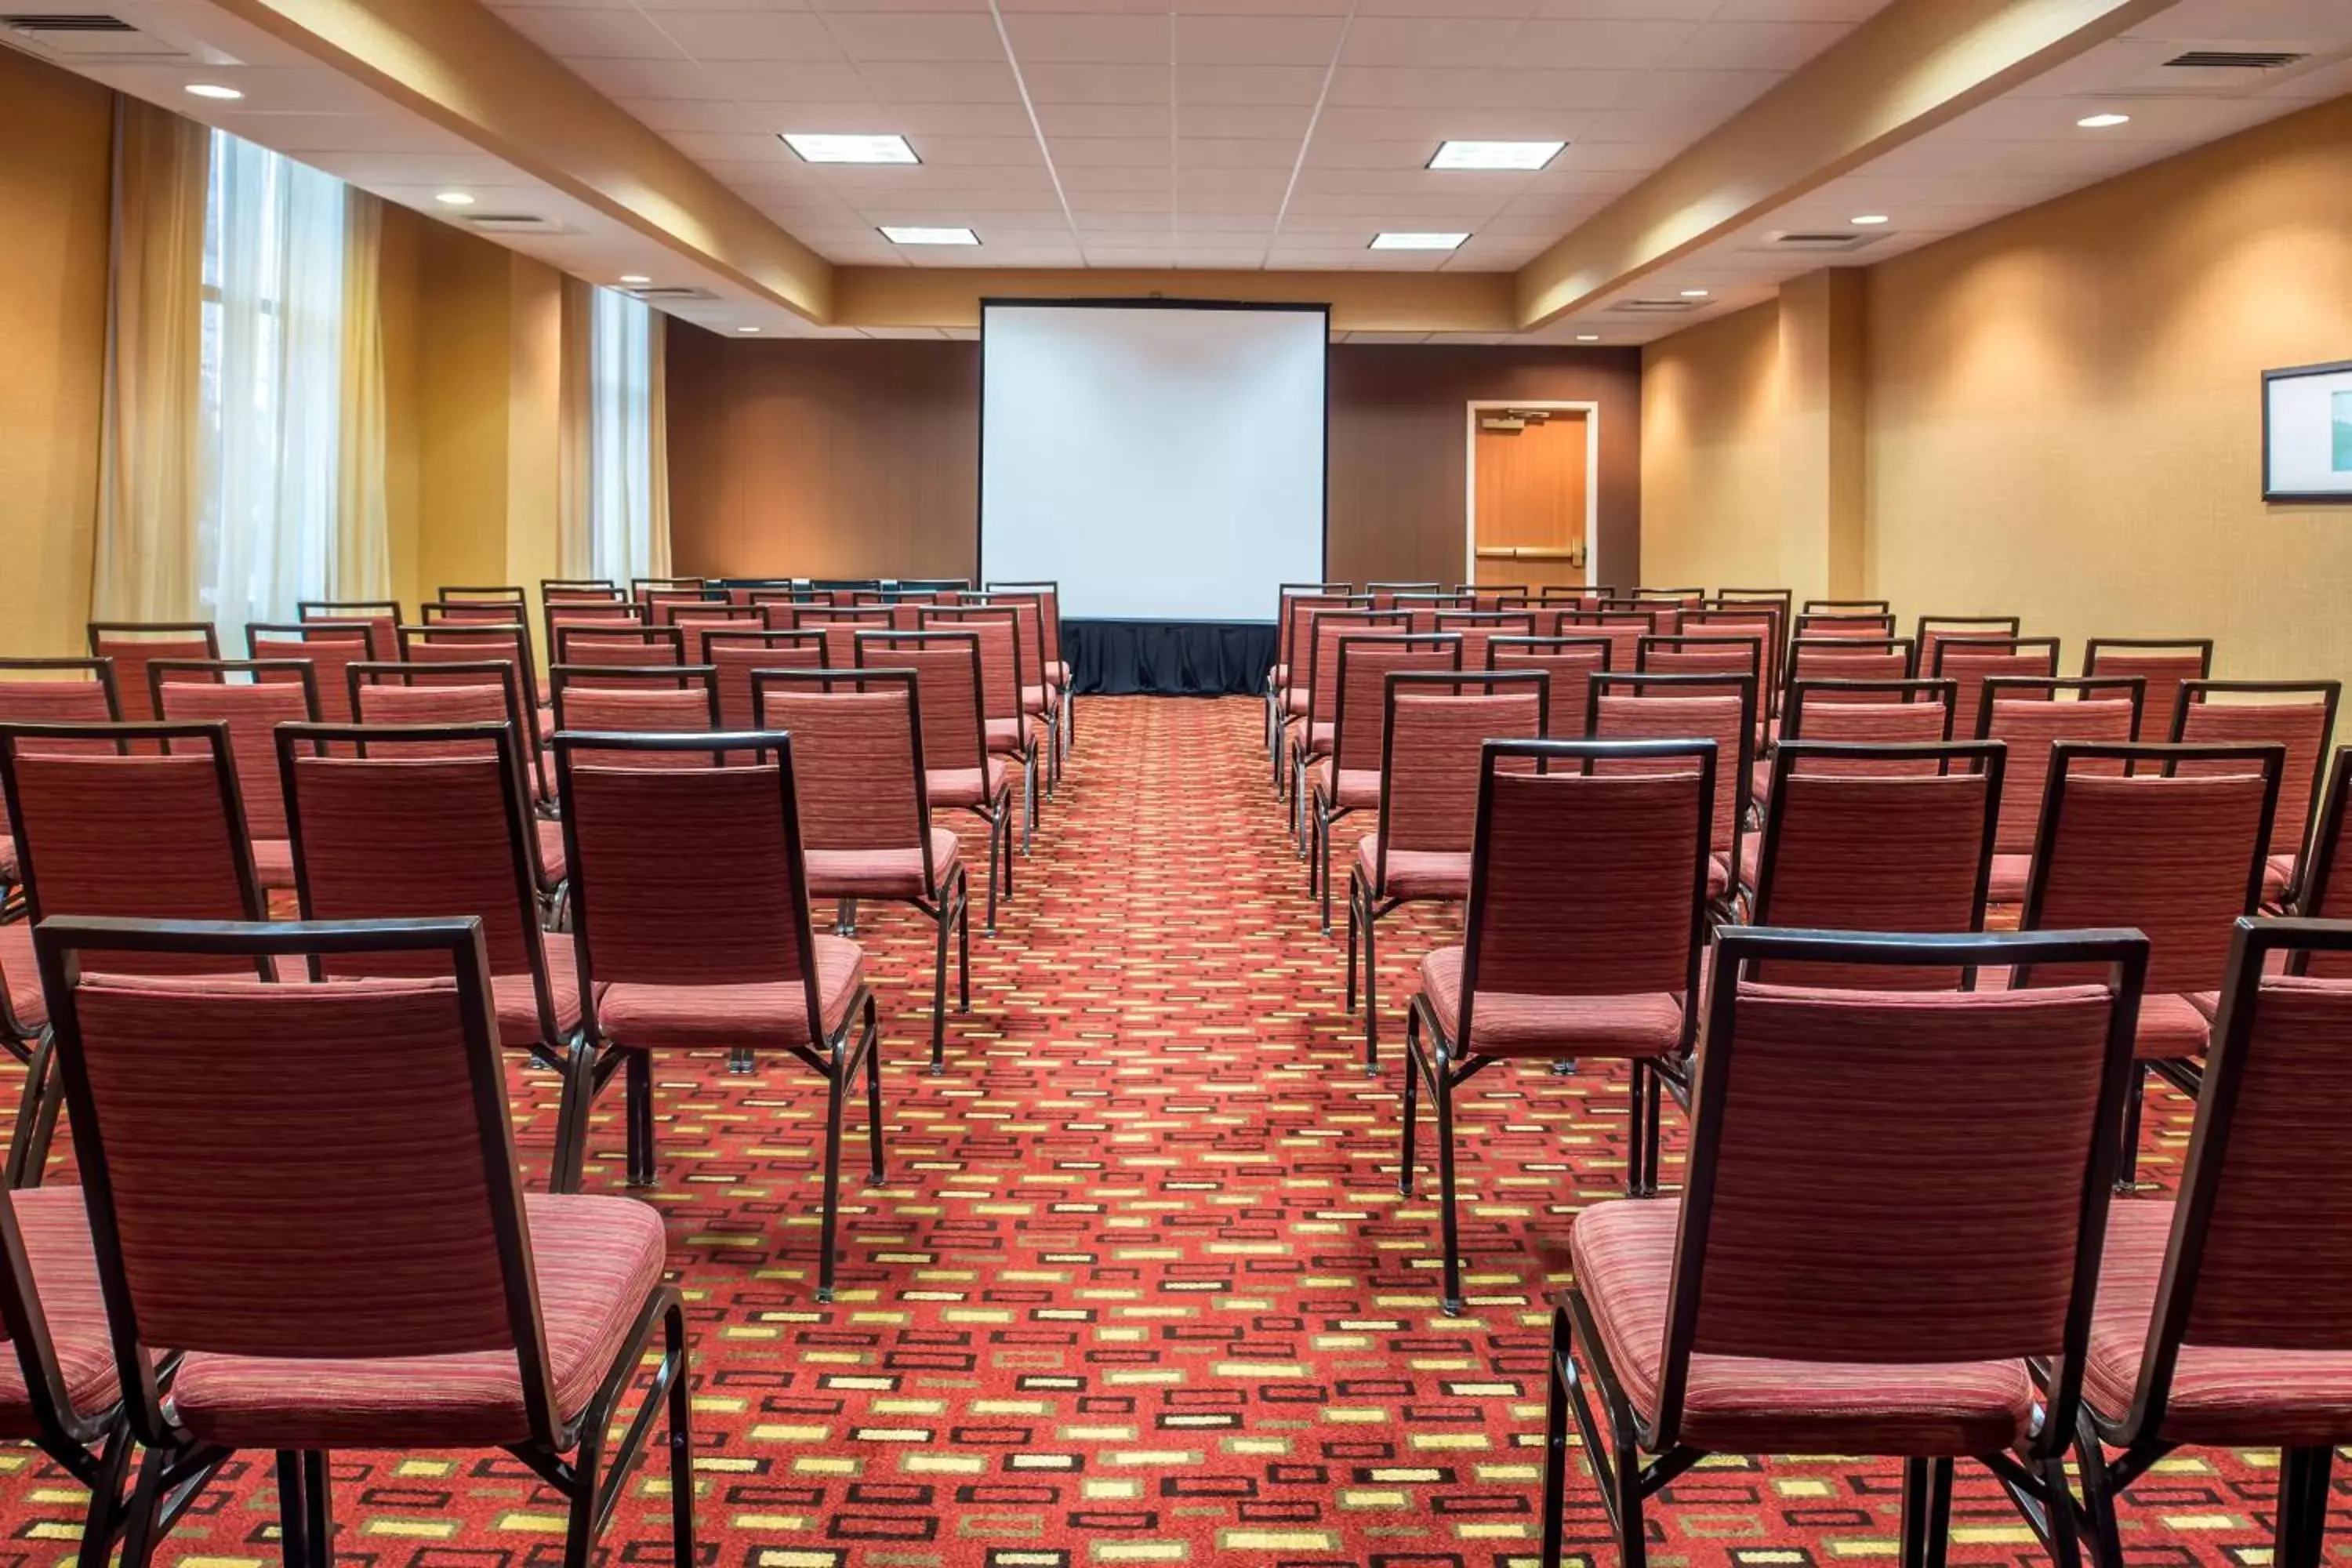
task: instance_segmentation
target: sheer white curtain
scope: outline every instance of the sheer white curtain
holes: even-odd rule
[[[614,290],[599,289],[594,298],[591,335],[591,575],[625,584],[630,578],[656,574],[652,437],[654,393],[652,311],[644,302]]]
[[[345,188],[340,182],[235,136],[214,132],[205,248],[197,574],[202,610],[219,626],[225,648],[239,647],[247,622],[293,619],[298,599],[329,595],[338,510],[344,306]]]

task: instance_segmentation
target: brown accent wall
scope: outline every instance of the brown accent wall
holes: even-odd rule
[[[979,464],[980,350],[971,341],[738,342],[677,324],[668,335],[673,556],[677,571],[714,575],[972,576]],[[1467,406],[1472,398],[1598,402],[1601,470],[1596,540],[1605,571],[1639,576],[1639,352],[1338,344],[1330,350],[1329,570],[1345,579],[1461,579],[1465,569]]]

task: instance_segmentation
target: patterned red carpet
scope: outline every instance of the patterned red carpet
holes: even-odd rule
[[[1395,1194],[1399,998],[1442,919],[1383,927],[1390,1042],[1377,1082],[1361,1074],[1360,1038],[1342,1011],[1340,942],[1320,937],[1271,795],[1255,702],[1085,700],[1079,748],[995,941],[974,936],[973,1013],[951,1022],[947,1075],[925,1076],[929,947],[919,926],[894,911],[868,916],[887,1032],[887,1185],[845,1190],[841,1300],[813,1301],[823,1094],[789,1061],[733,1078],[717,1056],[660,1062],[661,1206],[693,1319],[703,1562],[732,1568],[1073,1568],[1230,1563],[1276,1568],[1498,1568],[1534,1561],[1547,1285],[1576,1209],[1620,1190],[1624,1089],[1619,1069],[1493,1071],[1469,1086],[1460,1115],[1470,1310],[1455,1321],[1439,1313],[1434,1204]],[[1856,1460],[1726,1460],[1694,1470],[1652,1514],[1655,1563],[1771,1568],[1895,1556],[1896,1468]],[[562,1541],[555,1500],[504,1456],[342,1454],[334,1458],[341,1561],[397,1568],[496,1568],[555,1562]],[[2137,1488],[2125,1516],[2135,1561],[2266,1563],[2273,1454],[2180,1454]],[[163,1548],[163,1562],[213,1568],[278,1561],[268,1457],[249,1455]],[[0,1568],[70,1561],[81,1492],[31,1450],[0,1448]],[[1967,1481],[1957,1515],[1955,1563],[2039,1562],[2032,1538],[1985,1482]],[[641,1469],[605,1540],[606,1563],[667,1564],[666,1486]],[[516,1068],[520,1138],[538,1176],[552,1137],[552,1079]],[[2185,1101],[2152,1107],[2143,1173],[2168,1180],[2189,1128]],[[1614,1568],[1595,1492],[1571,1481],[1570,1549]],[[617,1189],[622,1162],[617,1092],[591,1149],[590,1190]],[[1670,1183],[1682,1124],[1668,1111]]]

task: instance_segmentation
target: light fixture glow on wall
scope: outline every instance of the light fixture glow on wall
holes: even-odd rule
[[[1891,221],[1887,215],[1880,214],[1866,214],[1854,216],[1850,220],[1854,226],[1874,226],[1885,225]]]
[[[1458,248],[1470,237],[1467,232],[1381,231],[1370,240],[1370,248],[1379,250],[1450,251]]]
[[[1481,170],[1531,171],[1543,169],[1568,144],[1563,141],[1447,140],[1443,143],[1425,167],[1434,170]]]
[[[921,162],[904,137],[897,134],[834,133],[805,133],[782,132],[779,137],[803,161],[814,163],[858,164],[915,164]]]
[[[650,276],[632,273],[621,275],[618,279],[621,285],[632,287],[648,285],[651,281]]]
[[[981,243],[973,230],[968,227],[908,226],[879,226],[879,231],[893,243],[901,246],[976,246]]]
[[[1592,342],[1600,341],[1600,335],[1596,333],[1580,333],[1576,335],[1575,341],[1581,342]]]
[[[1710,291],[1703,288],[1684,289],[1680,292],[1682,297],[1687,299],[1704,299],[1709,297]]]
[[[744,325],[737,327],[736,331],[740,334],[757,334],[762,330],[755,325]]]
[[[469,193],[453,190],[438,193],[435,198],[439,204],[453,207],[467,207],[475,205],[477,198]]]
[[[204,99],[226,101],[242,100],[245,95],[242,90],[224,85],[212,83],[193,83],[187,85],[184,90],[190,94]]]
[[[2105,129],[2129,123],[2130,115],[2114,112],[2103,112],[2083,117],[2076,121],[2077,127],[2088,129]]]

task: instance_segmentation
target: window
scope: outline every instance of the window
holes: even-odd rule
[[[595,293],[591,327],[591,575],[620,583],[652,574],[654,525],[652,458],[652,311],[643,301],[614,290],[600,289]]]
[[[203,276],[197,578],[201,603],[232,647],[248,621],[291,620],[299,598],[325,596],[337,508],[343,313],[344,187],[340,182],[227,133],[215,132],[212,143]]]

